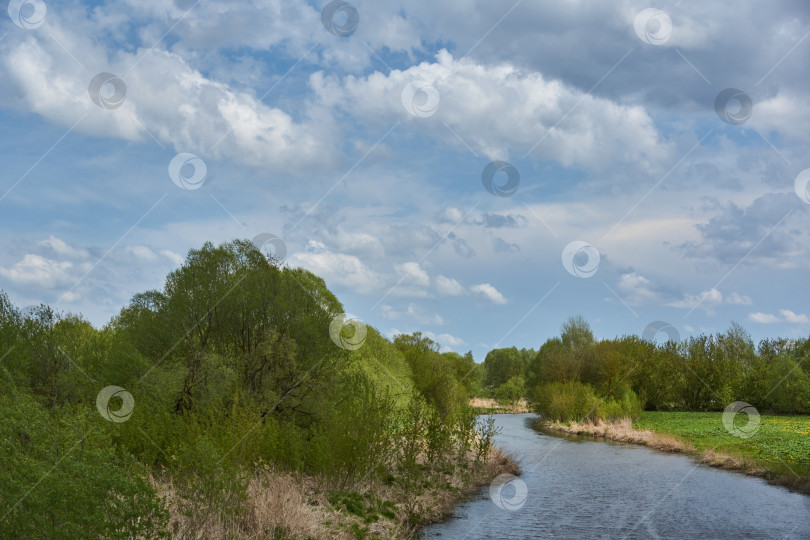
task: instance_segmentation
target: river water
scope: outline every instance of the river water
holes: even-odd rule
[[[659,453],[642,446],[607,442],[583,437],[560,437],[542,433],[531,428],[536,416],[532,414],[496,415],[496,423],[502,430],[495,443],[518,460],[523,471],[521,476],[493,489],[485,487],[475,499],[459,505],[453,518],[425,529],[423,538],[460,539],[592,538],[743,539],[775,538],[790,539],[810,539],[810,498],[767,483],[757,478],[700,465],[686,456]]]

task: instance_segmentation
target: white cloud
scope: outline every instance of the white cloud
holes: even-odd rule
[[[275,167],[294,172],[304,169],[335,166],[340,155],[332,143],[335,138],[335,124],[330,114],[313,103],[306,104],[296,119],[283,110],[266,105],[250,92],[243,91],[207,77],[178,54],[157,48],[131,55],[121,48],[113,53],[104,49],[93,33],[63,23],[58,12],[48,13],[48,30],[57,39],[46,39],[47,33],[27,34],[25,41],[5,40],[0,68],[8,86],[30,110],[57,124],[74,127],[76,131],[134,141],[145,141],[153,138],[170,145],[176,150],[195,153],[204,159],[230,157],[251,165]],[[76,64],[56,42],[60,43],[85,65],[121,76],[127,88],[126,99],[116,110],[106,110],[93,103],[88,95],[88,83],[95,73],[76,68]]]
[[[168,250],[160,250],[160,254],[167,258],[176,266],[182,266],[183,262],[184,262],[184,258],[178,254],[172,251]]]
[[[446,206],[439,211],[436,216],[437,220],[441,223],[458,223],[462,219],[464,215],[464,211],[459,208],[451,206]]]
[[[641,106],[622,105],[584,93],[559,81],[546,78],[543,74],[522,69],[508,63],[482,65],[469,58],[457,60],[444,49],[436,55],[435,62],[424,62],[402,71],[396,69],[385,75],[378,72],[359,78],[351,76],[341,80],[318,72],[311,77],[310,84],[323,102],[352,112],[358,120],[385,124],[398,120],[407,123],[407,129],[420,131],[427,136],[440,138],[463,149],[461,139],[474,150],[492,159],[507,159],[510,149],[522,155],[531,150],[534,156],[555,160],[566,166],[576,165],[592,169],[600,169],[617,162],[645,166],[670,154],[651,118]],[[413,118],[402,104],[401,91],[412,81],[427,81],[435,87],[440,99],[436,115],[429,118]],[[542,143],[534,146],[543,137]]]
[[[410,303],[405,311],[399,311],[389,305],[384,305],[380,307],[381,312],[383,317],[392,320],[400,319],[407,316],[422,324],[433,325],[442,325],[446,323],[440,314],[426,314],[420,307],[413,303]]]
[[[750,297],[733,292],[726,296],[715,288],[708,290],[695,295],[685,294],[683,299],[668,303],[673,307],[694,309],[699,307],[708,314],[713,314],[715,308],[723,304],[732,305],[749,305],[753,303]]]
[[[807,130],[802,128],[810,121],[810,106],[805,98],[800,95],[780,90],[777,94],[768,99],[757,101],[751,119],[751,124],[756,128],[766,131],[774,131],[789,139],[806,142],[810,140]]]
[[[768,314],[760,312],[757,312],[749,314],[748,318],[750,321],[762,324],[772,324],[780,322],[780,318],[772,314]]]
[[[439,294],[450,296],[456,296],[464,293],[464,287],[455,279],[446,277],[442,275],[438,275],[435,280],[436,288]]]
[[[725,298],[725,303],[735,305],[750,305],[753,303],[751,298],[745,295],[741,295],[737,292],[733,292]]]
[[[662,302],[661,294],[656,290],[652,281],[645,277],[635,272],[631,272],[621,275],[617,284],[617,289],[621,294],[622,300],[631,305],[652,304]]]
[[[790,310],[782,309],[780,313],[784,320],[789,323],[804,324],[810,322],[807,315],[803,314],[797,314]]]
[[[429,331],[422,332],[427,337],[441,345],[441,349],[446,351],[459,346],[467,344],[464,340],[455,336],[445,333],[437,335]]]
[[[139,245],[135,246],[129,246],[126,250],[140,260],[149,262],[153,261],[157,259],[157,255],[148,247],[143,245]]]
[[[69,261],[59,262],[34,254],[28,254],[10,268],[0,267],[0,275],[19,285],[33,285],[47,290],[70,281],[69,271],[74,265]]]
[[[696,295],[685,294],[682,300],[671,302],[669,305],[673,307],[682,308],[696,308],[699,306],[708,312],[710,312],[714,306],[715,307],[721,304],[723,298],[722,293],[714,288],[700,293]]]
[[[332,252],[326,249],[322,243],[311,241],[309,247],[311,251],[295,254],[288,258],[289,263],[294,266],[301,266],[324,278],[330,287],[339,286],[360,293],[367,293],[379,289],[380,281],[376,274],[370,269],[356,256]]]
[[[430,279],[427,273],[421,267],[418,262],[408,262],[395,266],[401,275],[402,274],[403,279],[402,283],[408,285],[413,285],[425,287],[430,286]]]
[[[480,294],[496,304],[505,304],[509,301],[494,287],[488,283],[471,286],[471,290],[476,293]]]
[[[810,323],[810,318],[805,314],[798,314],[790,310],[784,309],[779,309],[779,315],[757,312],[749,314],[748,319],[753,322],[764,324],[789,323],[790,324],[806,324]]]
[[[62,240],[52,235],[51,235],[48,240],[42,241],[37,245],[47,246],[57,254],[63,256],[80,259],[87,258],[90,256],[88,251],[84,249],[74,248]]]

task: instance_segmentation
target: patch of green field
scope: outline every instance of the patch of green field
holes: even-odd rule
[[[648,429],[655,432],[669,434],[690,441],[697,451],[712,449],[732,455],[751,458],[770,470],[784,470],[788,468],[798,475],[806,474],[810,469],[810,416],[761,415],[758,427],[746,438],[732,435],[722,423],[723,412],[646,412],[633,424],[636,429]],[[746,426],[748,419],[745,414],[737,414],[735,418],[735,426],[742,427]]]

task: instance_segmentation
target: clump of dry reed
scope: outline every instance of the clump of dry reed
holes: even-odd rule
[[[500,411],[517,414],[522,413],[527,413],[531,411],[526,400],[522,399],[515,403],[514,405],[502,404],[495,400],[496,399],[475,397],[470,399],[469,405],[474,408]]]
[[[337,510],[327,501],[327,493],[336,486],[324,479],[276,470],[266,466],[259,466],[250,477],[245,498],[240,501],[240,512],[224,512],[208,503],[187,498],[169,476],[151,480],[168,504],[170,515],[169,525],[173,538],[186,540],[265,539],[298,539],[317,538],[346,539],[357,538],[351,531],[352,523],[368,528],[365,532],[371,537],[387,539],[416,538],[418,530],[412,519],[417,516],[420,524],[437,521],[450,515],[458,501],[502,473],[521,474],[515,461],[494,447],[485,461],[472,467],[457,467],[442,476],[442,480],[430,482],[429,486],[414,490],[377,481],[358,482],[341,488],[361,493],[370,493],[383,500],[395,501],[397,507],[395,520],[383,520],[367,525],[356,516]],[[226,505],[235,503],[226,494],[222,494]],[[474,456],[469,455],[470,463],[474,463]]]
[[[560,423],[547,423],[546,427],[553,430],[574,434],[583,434],[597,436],[610,440],[645,445],[660,451],[678,453],[694,453],[694,447],[689,443],[670,435],[657,433],[647,430],[639,430],[632,427],[632,420],[624,418],[611,422],[606,422],[599,420],[595,422],[577,423],[573,422],[568,424]]]
[[[336,536],[324,524],[335,514],[317,488],[313,480],[260,466],[251,476],[247,489],[247,496],[243,501],[241,511],[225,519],[219,509],[212,509],[199,501],[185,499],[171,479],[152,480],[159,492],[167,501],[170,513],[169,523],[173,538],[184,539],[219,539],[248,538],[263,539],[286,538],[323,538]]]

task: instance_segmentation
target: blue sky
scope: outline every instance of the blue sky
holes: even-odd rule
[[[806,66],[810,52],[810,8],[800,0],[769,4],[743,1],[730,8],[722,2],[557,2],[353,2],[339,5],[331,33],[321,18],[327,1],[219,1],[15,2],[0,25],[0,229],[0,286],[19,307],[46,302],[65,312],[81,313],[97,327],[107,323],[136,292],[162,287],[164,276],[201,244],[274,233],[287,244],[286,264],[306,267],[324,277],[349,312],[388,334],[423,330],[449,350],[472,351],[480,362],[492,346],[539,347],[571,315],[583,314],[600,338],[640,333],[653,321],[667,321],[683,336],[725,330],[732,319],[744,325],[756,340],[769,336],[806,337],[810,331],[807,278],[810,255],[808,195],[799,173],[810,168]],[[516,193],[502,198],[485,190],[481,172],[492,161],[509,163],[520,176]],[[207,170],[196,190],[170,179],[169,164],[179,153],[194,154]],[[714,100],[725,88],[739,89],[752,102],[748,112],[734,99],[718,112]],[[117,97],[109,83],[91,98],[91,79],[106,72],[127,90]],[[360,19],[353,33],[338,28],[353,9]],[[562,261],[572,241],[580,254]],[[506,183],[506,173],[498,173],[494,185]]]

